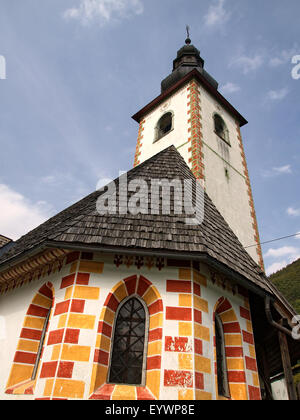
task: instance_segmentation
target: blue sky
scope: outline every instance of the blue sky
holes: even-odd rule
[[[299,94],[300,79],[292,79],[292,57],[300,54],[299,20],[300,10],[299,0],[251,0],[21,0],[0,0],[0,54],[6,61],[6,79],[0,79],[0,233],[15,239],[51,216],[95,189],[99,179],[117,177],[120,171],[132,168],[138,128],[131,116],[160,93],[160,81],[170,73],[177,50],[185,43],[185,24],[190,24],[192,42],[201,52],[207,70],[219,83],[221,91],[249,122],[242,131],[262,242],[300,232],[299,166],[300,156]],[[266,267],[270,273],[300,257],[300,236],[262,246]]]

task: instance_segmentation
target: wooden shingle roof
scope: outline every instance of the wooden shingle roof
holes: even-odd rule
[[[11,242],[11,239],[8,238],[2,235],[0,235],[0,248],[4,247],[4,246],[10,242]]]
[[[268,280],[259,267],[248,254],[206,193],[204,195],[204,221],[199,225],[186,225],[186,214],[157,215],[151,214],[116,214],[101,216],[96,209],[97,198],[104,192],[96,191],[50,219],[18,240],[9,251],[0,257],[0,271],[4,270],[9,262],[10,267],[16,260],[43,246],[65,245],[78,247],[91,246],[101,249],[108,248],[118,252],[122,249],[133,250],[137,252],[145,250],[150,251],[158,255],[165,252],[187,255],[191,258],[205,255],[248,281],[268,293],[274,294]],[[173,145],[158,154],[152,157],[127,173],[128,182],[137,178],[142,178],[150,185],[151,179],[178,179],[182,181],[188,178],[195,187],[197,181],[184,160]],[[119,178],[114,182],[118,186]],[[116,196],[117,204],[119,198],[117,192]]]

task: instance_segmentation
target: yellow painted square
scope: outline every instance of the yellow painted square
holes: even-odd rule
[[[146,376],[146,385],[152,393],[156,398],[157,399],[159,399],[160,389],[160,370],[154,370],[150,371],[147,371]]]
[[[84,272],[100,274],[103,272],[104,263],[100,262],[90,261],[80,261],[79,270],[80,272]]]
[[[94,329],[95,322],[96,318],[94,315],[74,314],[73,313],[69,315],[68,323],[68,327],[72,328],[89,329]]]
[[[47,379],[45,383],[44,391],[43,396],[46,397],[51,397],[53,388],[54,380],[55,379]]]
[[[59,360],[60,356],[61,345],[59,344],[53,346],[52,351],[51,360],[54,361]]]
[[[153,286],[151,286],[146,292],[143,296],[144,301],[146,302],[148,306],[150,305],[157,300],[157,294]]]
[[[43,318],[38,318],[27,316],[26,317],[24,323],[24,327],[29,328],[37,329],[38,330],[42,330],[45,322],[45,319]]]
[[[17,348],[17,350],[19,350],[31,352],[37,352],[38,350],[39,345],[39,341],[25,340],[20,339]]]
[[[100,288],[96,287],[82,286],[75,286],[74,291],[74,296],[72,296],[76,299],[94,300],[98,300],[100,295]]]
[[[73,290],[73,286],[69,287],[65,290],[65,293],[64,300],[68,300],[72,298]]]
[[[191,280],[191,269],[187,269],[181,268],[179,270],[179,279],[182,280]]]
[[[58,327],[58,329],[65,327],[67,318],[67,314],[63,314],[59,316]]]
[[[225,345],[234,346],[242,346],[242,339],[240,334],[225,334]]]
[[[195,338],[201,339],[206,341],[210,341],[210,332],[209,328],[203,326],[199,324],[195,323],[194,328],[195,334]]]
[[[249,344],[249,353],[252,358],[256,358],[255,346],[254,348],[254,346]]]
[[[211,360],[202,356],[196,355],[195,356],[195,367],[196,371],[206,373],[211,373]]]
[[[91,349],[89,346],[71,345],[64,344],[63,347],[62,351],[61,360],[74,361],[80,361],[85,362],[89,361],[90,353]]]
[[[101,312],[100,319],[100,321],[103,321],[110,325],[112,325],[114,321],[115,316],[115,312],[112,311],[108,308],[103,308]]]
[[[99,350],[103,350],[107,352],[109,352],[110,351],[111,339],[107,337],[104,335],[99,334],[99,346],[96,347],[101,349]],[[100,339],[101,337],[101,341]],[[98,342],[98,339],[97,340]]]
[[[178,365],[180,370],[192,370],[193,368],[193,358],[192,354],[188,354],[180,353],[178,355]]]
[[[252,373],[253,381],[253,386],[258,387],[260,387],[259,378],[258,374],[254,372]]]
[[[179,306],[182,307],[191,307],[192,305],[192,296],[189,294],[179,294]]]
[[[128,296],[127,290],[123,282],[121,281],[112,289],[112,293],[116,296],[117,300],[120,302]]]
[[[247,330],[249,333],[253,333],[252,322],[250,321],[246,321],[247,329]]]
[[[244,370],[244,362],[242,358],[227,358],[227,369],[230,370],[240,370],[240,371]]]
[[[111,399],[114,400],[135,400],[136,398],[136,388],[135,386],[123,385],[116,385],[112,394]]]
[[[208,313],[208,302],[205,300],[197,296],[194,296],[194,306],[195,308],[200,310],[201,311]]]
[[[36,294],[32,302],[34,304],[48,309],[50,308],[52,304],[52,300],[47,298],[47,297],[40,295],[41,294]]]
[[[95,391],[102,385],[106,382],[108,369],[107,367],[102,365],[94,364],[93,366],[91,382],[90,390],[90,394],[91,394]]]
[[[194,400],[194,391],[191,389],[182,389],[178,391],[178,400]]]
[[[162,327],[163,323],[163,313],[160,313],[150,316],[149,326],[149,330],[155,329],[161,327]]]
[[[162,341],[160,340],[152,342],[151,341],[148,345],[148,356],[159,355],[161,354],[162,348]]]
[[[192,323],[190,322],[179,322],[178,328],[179,330],[179,335],[180,337],[185,336],[192,336]]]
[[[203,275],[194,270],[193,271],[193,278],[195,282],[205,287],[207,287],[207,278]]]
[[[234,400],[248,400],[247,389],[245,384],[240,384],[230,383],[229,385],[231,398]]]
[[[62,398],[67,398],[82,399],[84,395],[85,386],[85,382],[76,380],[64,379],[56,379],[54,388],[53,397]]]
[[[196,400],[212,400],[212,394],[210,393],[198,390],[195,391],[196,396]]]
[[[237,320],[235,313],[233,309],[229,309],[231,310],[224,312],[220,314],[220,317],[223,322],[233,322]]]

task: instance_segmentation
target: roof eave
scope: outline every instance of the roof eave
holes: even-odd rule
[[[152,110],[156,106],[172,94],[182,86],[195,77],[199,81],[210,94],[212,94],[217,101],[224,106],[224,108],[234,116],[238,120],[240,127],[245,126],[248,122],[226,99],[223,95],[208,82],[200,72],[193,68],[193,70],[172,86],[149,103],[139,111],[131,117],[137,122],[140,123],[144,116]]]

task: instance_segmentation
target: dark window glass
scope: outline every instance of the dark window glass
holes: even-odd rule
[[[229,391],[227,375],[227,368],[225,348],[224,335],[223,329],[222,322],[218,315],[216,315],[215,327],[216,343],[217,372],[218,394],[221,396],[229,397]]]
[[[214,117],[215,132],[224,140],[228,142],[229,142],[229,137],[228,130],[224,121],[220,116],[216,114]]]
[[[172,128],[172,113],[169,112],[162,116],[158,123],[157,128],[157,140],[159,139],[168,133]]]
[[[144,354],[145,332],[146,316],[144,307],[138,299],[133,298],[124,303],[124,304],[119,311],[116,322],[114,336],[113,346],[110,369],[109,382],[112,383],[138,385],[142,383],[142,378]]]
[[[33,371],[32,375],[32,379],[33,381],[36,377],[37,372],[39,364],[41,357],[45,339],[46,334],[49,322],[50,315],[51,311],[51,308],[50,308],[46,317],[45,320],[44,324],[40,341],[36,358],[36,360]]]

